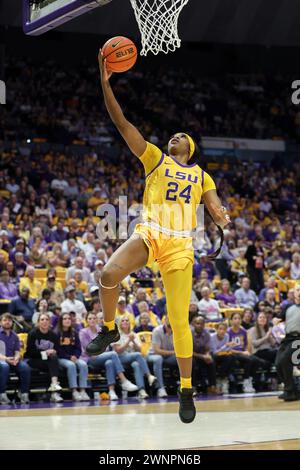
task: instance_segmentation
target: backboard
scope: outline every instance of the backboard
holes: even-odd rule
[[[23,27],[25,34],[32,35],[40,35],[69,21],[74,18],[101,6],[105,5],[111,2],[113,0],[23,0]]]

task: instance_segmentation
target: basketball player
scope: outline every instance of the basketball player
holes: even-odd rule
[[[192,285],[192,272],[194,256],[192,244],[191,230],[196,227],[196,206],[203,200],[216,224],[224,228],[230,221],[229,216],[218,198],[214,182],[210,176],[199,167],[197,163],[188,164],[195,151],[195,143],[189,135],[181,132],[173,135],[168,144],[168,155],[164,154],[160,149],[145,140],[138,130],[126,119],[115,97],[109,82],[111,73],[107,68],[100,49],[99,60],[101,82],[106,106],[112,120],[134,155],[139,158],[144,167],[146,176],[146,184],[143,201],[143,223],[137,225],[131,237],[113,254],[103,270],[100,282],[101,290],[100,294],[104,317],[104,327],[98,335],[86,348],[89,355],[98,355],[105,351],[108,345],[119,340],[119,332],[115,322],[115,314],[119,291],[118,285],[127,275],[156,260],[159,265],[166,294],[167,310],[173,334],[175,352],[180,372],[181,384],[178,393],[180,405],[179,414],[181,421],[188,424],[194,420],[196,412],[193,400],[193,393],[191,381],[193,346],[188,314]],[[175,205],[175,217],[172,213],[171,205]],[[169,219],[165,214],[170,214]]]

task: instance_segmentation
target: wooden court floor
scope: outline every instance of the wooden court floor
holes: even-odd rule
[[[185,425],[178,420],[178,403],[160,400],[155,403],[149,403],[145,400],[134,403],[114,404],[104,403],[88,406],[80,404],[68,407],[53,404],[50,408],[31,408],[24,406],[17,409],[0,409],[0,449],[95,449],[99,450],[114,449],[143,449],[154,450],[158,449],[231,450],[300,450],[300,402],[285,403],[274,396],[270,397],[209,400],[196,402],[197,416],[193,424]],[[10,435],[14,435],[14,447],[11,446]],[[47,433],[43,434],[40,429],[47,429]],[[105,433],[105,443],[101,436]]]

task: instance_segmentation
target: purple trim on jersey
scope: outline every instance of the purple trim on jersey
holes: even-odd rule
[[[202,184],[201,182],[202,186],[202,190],[204,187],[204,171],[202,168],[201,178],[202,176]]]
[[[162,155],[158,163],[148,174],[147,176],[146,174],[146,178],[148,178],[148,176],[150,176],[161,164],[164,158],[164,153],[162,153]]]
[[[183,164],[177,161],[174,157],[170,156],[171,159],[176,163],[182,167],[185,167],[189,168],[193,167],[197,165],[197,163],[195,163],[191,165],[189,165]]]

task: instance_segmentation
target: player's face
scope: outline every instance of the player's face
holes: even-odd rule
[[[189,141],[188,140],[187,136],[183,133],[179,133],[172,135],[168,144],[168,148],[169,154],[174,155],[182,155],[186,154],[189,155],[190,149]]]

